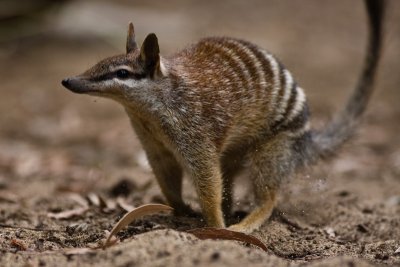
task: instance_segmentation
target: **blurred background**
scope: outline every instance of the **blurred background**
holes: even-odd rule
[[[322,1],[318,0],[170,0],[166,1],[132,0],[97,1],[91,0],[0,0],[0,253],[9,251],[0,258],[0,266],[8,266],[18,260],[22,266],[43,266],[54,255],[54,265],[64,265],[62,261],[79,262],[79,257],[66,257],[58,254],[33,254],[33,252],[79,247],[95,246],[124,211],[115,207],[119,197],[123,196],[129,207],[152,202],[164,201],[123,108],[109,100],[74,94],[60,86],[63,78],[81,73],[105,57],[125,52],[125,42],[128,23],[133,21],[139,44],[151,31],[158,35],[162,55],[172,53],[205,36],[224,35],[246,39],[267,49],[281,59],[307,93],[313,115],[313,124],[318,127],[343,105],[355,85],[363,60],[367,34],[365,9],[361,0]],[[257,234],[269,247],[271,253],[288,260],[298,259],[303,267],[304,261],[339,255],[349,255],[392,265],[399,262],[398,243],[400,232],[400,87],[400,1],[392,0],[389,4],[383,57],[377,78],[376,89],[356,137],[341,150],[335,159],[299,174],[291,183],[285,183],[279,204],[272,217]],[[154,216],[131,225],[121,236],[129,237],[135,234],[161,228],[184,229],[203,226],[201,219],[166,216]],[[94,192],[104,198],[108,211],[91,206],[89,210],[62,220],[48,215],[86,205],[89,194]],[[243,179],[238,179],[235,194],[234,209],[240,217],[253,207],[252,194],[245,194],[248,188]],[[127,266],[132,264],[116,264],[114,260],[121,259],[119,248],[114,254],[88,255],[87,262],[98,261],[101,266]],[[137,237],[132,243],[152,246],[147,251],[161,256],[170,255],[156,241]],[[192,258],[194,265],[197,255],[205,255],[206,267],[210,262],[201,245],[193,250],[179,249],[176,253],[191,253],[180,258]],[[193,188],[187,178],[184,183],[184,198],[199,210]],[[132,249],[126,245],[124,254],[127,262],[136,253],[143,254],[143,249]],[[216,256],[235,261],[247,257],[250,248],[244,248],[242,256]],[[37,265],[29,263],[31,258],[41,259]],[[169,236],[167,244],[174,244],[174,234]],[[27,255],[14,252],[29,249]],[[220,251],[218,243],[214,242],[215,251]],[[27,263],[21,262],[21,257],[26,257]]]
[[[138,43],[142,41],[148,33],[153,32],[158,36],[162,55],[172,53],[205,36],[224,35],[242,38],[253,42],[269,50],[281,59],[307,93],[316,125],[329,118],[333,112],[342,106],[354,85],[362,63],[366,41],[366,17],[362,1],[278,0],[255,0],[247,1],[231,0],[211,1],[179,0],[159,1],[137,0],[100,1],[82,0],[78,1],[60,0],[0,0],[0,188],[11,189],[27,197],[52,195],[63,184],[72,185],[77,181],[85,181],[90,189],[106,186],[116,179],[126,176],[140,183],[151,176],[140,147],[130,127],[128,119],[119,105],[109,100],[73,94],[62,87],[60,81],[65,77],[81,73],[104,57],[124,53],[127,26],[130,21],[134,22]],[[377,81],[377,88],[358,136],[349,148],[349,154],[335,163],[339,173],[367,167],[379,169],[388,167],[400,171],[400,104],[400,19],[400,1],[392,1],[389,6],[384,54]],[[354,152],[350,152],[355,143],[359,149]]]

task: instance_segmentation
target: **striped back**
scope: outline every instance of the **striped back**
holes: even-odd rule
[[[306,130],[308,117],[308,109],[304,92],[296,83],[291,74],[273,55],[251,43],[239,39],[220,37],[213,37],[204,39],[178,54],[172,59],[178,71],[179,80],[176,84],[177,90],[184,91],[187,96],[185,103],[197,102],[199,107],[192,114],[199,116],[206,120],[213,121],[212,126],[228,132],[228,135],[233,133],[238,136],[245,135],[258,135],[260,130],[266,130],[274,133],[284,130],[294,134],[300,134]],[[195,96],[191,99],[190,95]]]

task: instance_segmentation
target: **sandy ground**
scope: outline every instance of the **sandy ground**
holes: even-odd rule
[[[81,72],[104,57],[123,52],[127,21],[135,22],[139,42],[150,32],[156,32],[159,37],[162,53],[168,54],[204,36],[213,35],[231,35],[252,41],[274,52],[294,74],[300,84],[306,91],[311,104],[314,125],[318,126],[343,104],[355,82],[362,60],[366,34],[365,16],[361,1],[264,1],[169,1],[152,3],[142,0],[128,5],[127,1],[112,5],[102,2],[82,1],[68,4],[57,12],[53,11],[44,24],[8,37],[3,35],[0,50],[0,218],[0,266],[307,266],[400,266],[400,219],[400,90],[400,51],[399,2],[393,1],[390,6],[384,57],[377,82],[377,88],[357,136],[339,152],[334,160],[321,163],[296,176],[283,188],[279,203],[271,219],[253,234],[268,246],[267,253],[256,247],[233,241],[200,240],[184,231],[205,225],[200,214],[190,217],[176,217],[166,214],[145,217],[133,223],[118,234],[121,242],[106,250],[85,251],[80,248],[95,248],[125,211],[114,204],[122,199],[123,203],[135,206],[147,203],[163,203],[163,198],[146,163],[143,152],[121,107],[111,101],[75,95],[61,87],[60,79]],[[234,208],[238,217],[252,209],[252,197],[242,176],[236,183]],[[102,196],[109,208],[101,208],[92,201],[87,210],[67,219],[51,218],[49,214],[81,208],[88,203],[86,199]],[[186,178],[184,197],[199,212],[193,188]]]

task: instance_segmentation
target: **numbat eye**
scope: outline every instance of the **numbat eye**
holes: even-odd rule
[[[127,70],[121,69],[116,72],[116,76],[119,78],[124,79],[128,78],[129,74],[129,72]]]

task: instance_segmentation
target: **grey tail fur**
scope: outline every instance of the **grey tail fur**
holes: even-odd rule
[[[311,131],[311,144],[310,159],[325,158],[331,155],[347,140],[353,135],[361,116],[365,110],[373,90],[374,80],[380,57],[381,52],[383,29],[383,22],[385,7],[385,0],[365,0],[369,23],[369,41],[363,68],[357,85],[353,93],[349,99],[343,110],[340,111],[337,116],[328,123],[325,128],[318,130]]]

